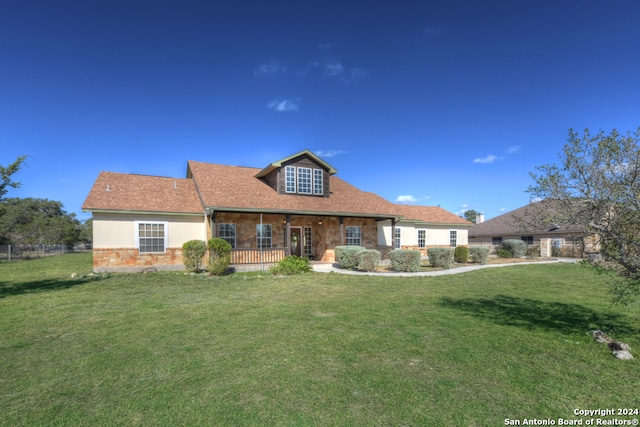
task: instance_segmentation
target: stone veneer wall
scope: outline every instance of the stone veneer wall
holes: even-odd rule
[[[310,216],[301,216],[291,215],[291,227],[310,227],[312,231],[313,256],[315,260],[331,262],[335,261],[335,246],[340,245],[340,229],[338,217]],[[256,225],[260,223],[260,215],[253,213],[235,213],[219,212],[216,217],[216,224],[225,223],[231,223],[236,224],[236,249],[257,248],[256,233]],[[345,233],[347,226],[360,226],[362,235],[362,246],[369,248],[377,248],[377,222],[373,219],[344,217]],[[286,216],[282,214],[263,214],[262,224],[272,224],[272,248],[281,248],[285,247],[285,232],[283,227]]]
[[[93,267],[97,270],[113,270],[134,271],[149,267],[155,267],[159,269],[183,269],[182,248],[166,248],[166,253],[146,253],[140,254],[137,248],[93,248]]]

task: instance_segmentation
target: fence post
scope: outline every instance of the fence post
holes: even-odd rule
[[[9,245],[8,248],[9,248],[8,257],[6,257],[10,260],[8,261],[11,262],[11,245]]]

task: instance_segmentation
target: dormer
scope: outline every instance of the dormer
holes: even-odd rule
[[[304,150],[291,156],[272,163],[259,172],[255,177],[262,180],[270,186],[279,194],[286,194],[316,197],[329,197],[330,193],[330,182],[329,177],[338,172],[333,167],[308,150]]]

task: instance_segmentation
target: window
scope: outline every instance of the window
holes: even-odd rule
[[[167,231],[168,223],[164,222],[136,222],[136,239],[138,246],[139,253],[164,253],[166,248],[167,240]]]
[[[419,229],[418,231],[417,229],[418,235],[418,248],[426,248],[426,230],[424,229]]]
[[[286,187],[285,191],[288,193],[295,193],[296,191],[296,174],[295,167],[291,166],[286,166],[285,169],[285,173]]]
[[[526,242],[527,245],[532,245],[533,243],[533,236],[521,236],[521,240]]]
[[[303,246],[303,255],[306,256],[311,256],[312,254],[312,229],[309,227],[305,227],[304,229]]]
[[[353,245],[360,246],[361,244],[361,227],[359,226],[347,226],[346,229],[346,245]]]
[[[234,248],[236,247],[236,225],[234,224],[220,223],[218,226],[218,237],[226,241]]]
[[[455,248],[457,245],[457,230],[450,230],[450,247],[451,247]]]
[[[396,226],[394,230],[395,230],[394,241],[394,248],[397,249],[401,249],[401,228]]]
[[[501,237],[492,237],[492,245],[495,246],[501,246],[503,242],[503,238]]]
[[[257,224],[256,226],[257,248],[272,248],[272,228],[271,224]]]
[[[298,192],[302,194],[312,194],[312,176],[310,168],[298,167]]]
[[[314,194],[317,195],[322,195],[323,193],[323,170],[319,169],[314,169],[313,172],[313,178]]]

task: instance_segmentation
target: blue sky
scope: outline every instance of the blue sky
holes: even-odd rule
[[[13,177],[23,185],[7,197],[38,197],[62,201],[67,211],[87,220],[80,207],[100,171],[184,177],[187,160],[258,167],[308,148],[337,169],[339,177],[364,190],[374,192],[391,201],[440,206],[460,215],[466,208],[484,212],[487,219],[526,204],[534,166],[555,162],[570,128],[625,132],[640,127],[640,2],[591,0],[519,1],[346,1],[178,1],[106,0],[56,1],[4,0],[0,5],[0,164],[7,166],[19,155],[28,154],[27,165]]]

